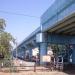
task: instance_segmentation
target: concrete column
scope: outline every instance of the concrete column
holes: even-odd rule
[[[47,53],[47,43],[40,43],[40,65],[44,65],[46,63],[42,62],[42,56],[46,55]]]
[[[26,50],[24,50],[24,59],[25,61],[26,51]]]
[[[32,53],[32,49],[29,49],[29,58],[31,61]]]
[[[20,52],[19,52],[22,59],[24,60],[25,56],[25,48],[23,46],[20,50]]]
[[[72,63],[75,64],[75,45],[74,43],[73,48],[72,59]]]

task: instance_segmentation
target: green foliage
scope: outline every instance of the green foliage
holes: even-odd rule
[[[11,34],[5,31],[6,23],[5,25],[5,20],[4,19],[0,19],[0,53],[2,53],[3,54],[5,58],[10,58],[10,52],[12,48],[13,48],[11,43],[14,43],[15,45],[15,40]]]
[[[4,19],[0,19],[0,31],[3,31],[5,29],[6,25],[5,20]]]

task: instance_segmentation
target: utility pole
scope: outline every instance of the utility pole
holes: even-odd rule
[[[16,44],[16,61],[17,59],[17,55],[18,57],[17,50],[17,40],[15,44]]]

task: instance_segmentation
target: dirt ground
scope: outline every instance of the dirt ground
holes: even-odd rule
[[[54,71],[52,72],[34,72],[30,71],[32,72],[27,71],[29,72],[25,72],[13,73],[6,73],[0,72],[0,75],[75,75],[75,74],[69,74],[61,72]]]
[[[0,71],[0,75],[75,75],[75,73],[70,72],[72,73],[68,73],[71,71],[65,72],[53,71],[45,71],[47,70],[43,71],[40,71],[36,70],[36,72],[32,71],[21,71],[17,72],[13,73],[15,72],[11,73],[2,71]],[[22,60],[16,60],[18,61],[14,60],[15,65],[18,66],[21,64],[19,62]],[[25,61],[23,61],[25,66],[25,63],[27,65]],[[40,68],[42,67],[38,67],[36,68]],[[29,64],[29,63],[28,62],[28,64]],[[3,69],[4,71],[4,68]],[[19,69],[19,68],[18,67],[18,69]],[[20,67],[20,69],[21,69],[21,68]],[[28,69],[28,68],[27,67],[27,69]]]

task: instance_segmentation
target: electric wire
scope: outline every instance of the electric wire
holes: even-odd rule
[[[39,19],[40,17],[30,15],[24,14],[19,13],[11,12],[0,10],[0,14],[1,13],[12,15],[16,15],[29,17],[34,18],[35,18]]]

